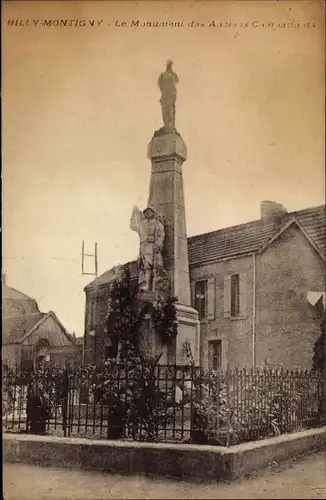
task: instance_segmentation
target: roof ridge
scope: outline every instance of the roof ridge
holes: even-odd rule
[[[300,213],[304,212],[315,211],[322,209],[326,209],[326,204],[321,204],[321,205],[310,207],[309,207],[302,209],[296,210],[288,213],[291,214]]]
[[[262,223],[262,225],[267,226],[271,226],[275,225],[275,222],[269,222],[260,218],[261,219],[256,219],[242,223],[230,226],[227,226],[204,233],[202,233],[190,236],[186,239],[189,241],[190,239],[208,236],[221,231],[232,230],[238,227],[248,226],[252,224]],[[319,210],[322,208],[326,208],[326,205],[319,205],[319,206],[302,209],[295,211],[285,213],[281,216],[281,220],[285,219],[292,216],[293,217],[297,214],[301,214],[305,212],[311,212]]]
[[[29,318],[33,316],[43,316],[47,314],[48,313],[39,312],[37,313],[30,313],[17,315],[5,316],[2,319],[4,320],[13,319],[18,319]]]

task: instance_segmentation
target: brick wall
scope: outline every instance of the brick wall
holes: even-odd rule
[[[319,324],[320,320],[315,310],[307,300],[307,294],[309,290],[320,291],[325,291],[325,269],[321,258],[298,228],[291,226],[279,239],[271,244],[261,255],[257,256],[256,274],[257,278],[256,318],[257,342],[257,366],[263,363],[268,357],[272,364],[283,364],[288,368],[311,368],[314,344],[319,334]]]

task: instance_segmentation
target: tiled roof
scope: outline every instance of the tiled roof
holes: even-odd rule
[[[190,265],[197,265],[207,262],[231,257],[235,255],[257,252],[269,242],[278,231],[292,219],[295,218],[307,234],[313,241],[323,255],[325,255],[325,205],[320,207],[310,208],[285,214],[276,222],[268,222],[268,220],[259,220],[222,229],[212,232],[188,238],[188,247],[189,261]]]
[[[3,343],[18,343],[22,341],[25,336],[46,314],[44,313],[37,313],[33,314],[27,314],[19,316],[14,316],[6,318],[3,318],[2,324],[3,332]]]
[[[3,283],[2,284],[2,299],[21,300],[25,300],[34,301],[34,299],[19,291]]]
[[[325,205],[309,208],[285,214],[276,222],[261,219],[199,235],[193,236],[188,238],[188,243],[189,265],[194,266],[238,255],[257,252],[269,242],[287,223],[293,219],[297,220],[300,225],[317,247],[320,252],[325,256],[326,230],[326,218]],[[95,286],[100,286],[108,283],[113,280],[119,268],[118,266],[101,275],[86,287],[86,290]],[[132,280],[138,275],[137,261],[133,261],[121,266],[124,267],[128,265]]]
[[[132,261],[132,262],[119,265],[116,266],[107,271],[98,277],[92,282],[88,285],[87,284],[86,288],[94,286],[101,286],[101,285],[109,283],[115,279],[122,270],[126,268],[127,264],[129,267],[129,269],[131,273],[136,273],[136,277],[138,274],[137,261]]]
[[[320,251],[325,257],[326,253],[326,208],[324,204],[322,206],[314,208],[299,211],[292,214],[294,216],[295,216],[305,231],[308,235],[313,241]]]
[[[2,283],[2,315],[7,317],[8,316],[39,313],[40,312],[37,303],[34,299],[19,291]]]

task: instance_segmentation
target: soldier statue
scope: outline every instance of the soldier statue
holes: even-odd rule
[[[138,233],[140,240],[139,269],[139,278],[138,282],[140,287],[140,291],[152,292],[157,290],[157,280],[164,272],[162,255],[162,251],[165,237],[164,222],[163,216],[157,212],[153,207],[148,206],[143,212],[134,206],[130,222],[130,228]]]

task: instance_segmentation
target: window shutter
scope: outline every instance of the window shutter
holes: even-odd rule
[[[191,297],[191,301],[192,307],[196,308],[195,293],[195,282],[191,282],[190,287]]]
[[[213,347],[212,342],[208,342],[208,369],[211,370],[213,366]]]
[[[231,275],[228,275],[224,277],[224,317],[229,319],[230,315],[231,303]]]
[[[215,317],[215,277],[210,277],[212,278],[208,278],[207,285],[207,319],[212,321]]]
[[[247,273],[240,273],[239,278],[239,307],[240,305],[239,312],[241,317],[245,317],[247,314],[247,294],[248,290],[247,283]]]

